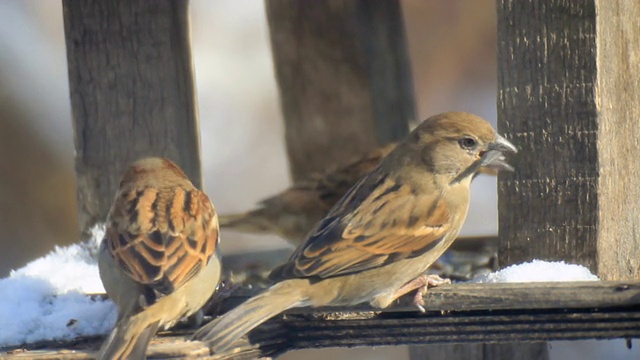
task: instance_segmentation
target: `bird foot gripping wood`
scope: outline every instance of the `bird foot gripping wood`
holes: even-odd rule
[[[396,297],[399,297],[412,291],[417,289],[415,296],[414,294],[413,304],[422,312],[426,312],[424,307],[425,303],[424,298],[427,292],[429,286],[433,287],[445,284],[449,284],[451,283],[450,279],[444,279],[437,275],[429,275],[423,274],[405,284],[395,292]]]

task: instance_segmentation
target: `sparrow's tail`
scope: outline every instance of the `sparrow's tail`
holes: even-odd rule
[[[267,209],[263,208],[259,208],[254,210],[242,213],[236,214],[223,215],[219,216],[219,223],[221,227],[234,229],[245,232],[261,234],[272,231],[274,226],[274,219],[269,214]]]
[[[214,320],[200,329],[193,335],[193,339],[210,343],[214,353],[219,353],[232,347],[233,343],[258,326],[274,316],[288,309],[307,305],[305,291],[297,286],[291,286],[293,281],[283,281],[275,285],[258,295],[248,300],[219,318]]]
[[[100,360],[114,359],[121,360],[127,359],[140,360],[146,359],[146,351],[151,340],[155,334],[158,328],[159,322],[145,323],[135,316],[120,320],[110,334],[103,344],[97,357]]]

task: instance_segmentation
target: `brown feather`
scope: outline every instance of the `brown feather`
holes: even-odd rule
[[[515,147],[505,139],[497,135],[488,122],[472,114],[452,112],[434,116],[424,121],[401,143],[383,159],[377,167],[358,181],[336,204],[297,248],[289,261],[272,271],[271,278],[279,281],[261,294],[253,297],[220,318],[202,328],[194,335],[195,339],[210,341],[214,353],[227,349],[241,336],[276,314],[292,307],[348,306],[366,302],[378,308],[385,308],[407,292],[418,290],[413,302],[420,308],[423,304],[422,295],[430,280],[423,273],[454,241],[467,215],[470,196],[470,185],[474,175],[485,166],[507,169],[501,151],[516,152]]]
[[[98,265],[101,279],[108,294],[118,307],[118,320],[115,327],[102,345],[97,359],[144,359],[148,344],[158,329],[170,327],[183,317],[192,315],[202,307],[215,291],[220,277],[220,260],[215,253],[218,241],[218,220],[213,206],[205,194],[194,187],[180,168],[169,160],[158,158],[144,158],[133,163],[124,174],[108,216],[106,233],[100,248]]]
[[[166,178],[152,177],[153,172],[135,165],[125,174],[120,189],[108,218],[109,225],[106,236],[109,250],[116,261],[129,276],[136,282],[150,287],[162,294],[168,294],[188,281],[202,268],[207,264],[216,247],[218,236],[216,214],[207,195],[194,187],[181,170],[173,165],[164,166]]]
[[[224,215],[220,216],[220,226],[240,231],[254,233],[273,233],[296,245],[302,242],[305,237],[317,222],[321,220],[336,203],[363,175],[367,174],[377,167],[381,160],[396,147],[398,143],[391,143],[366,153],[356,160],[344,166],[324,172],[310,175],[307,179],[297,182],[289,188],[278,194],[261,201],[259,208],[245,213]]]

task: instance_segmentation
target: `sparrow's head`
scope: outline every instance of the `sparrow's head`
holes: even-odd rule
[[[504,159],[503,153],[508,152],[514,153],[518,151],[514,145],[498,134],[486,120],[472,114],[461,112],[448,112],[430,117],[413,130],[407,141],[412,146],[417,146],[420,150],[421,160],[432,173],[449,177],[451,183],[456,183],[474,175],[479,171],[486,172],[501,170],[507,170],[512,171],[513,169]]]
[[[166,158],[152,157],[148,157],[137,160],[130,165],[125,172],[120,183],[120,189],[130,184],[136,184],[150,182],[156,182],[161,181],[168,184],[175,183],[184,183],[185,181],[189,181],[184,172],[174,163]]]

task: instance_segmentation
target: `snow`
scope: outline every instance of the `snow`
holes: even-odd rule
[[[64,340],[79,336],[106,334],[114,326],[116,315],[116,308],[111,301],[96,299],[86,296],[87,293],[104,293],[94,255],[104,234],[104,226],[98,226],[93,230],[91,239],[86,243],[57,248],[49,254],[28,264],[24,267],[11,273],[9,277],[0,280],[0,347],[30,343],[45,340]],[[512,266],[475,280],[479,282],[515,282],[599,280],[582,266],[557,262],[548,262],[535,260],[528,263]]]
[[[568,264],[562,261],[556,262],[533,260],[533,261],[521,264],[509,266],[499,271],[478,277],[472,282],[489,283],[529,282],[562,281],[595,281],[599,280],[596,276],[591,273],[586,267],[574,264]]]
[[[114,326],[116,315],[116,306],[110,301],[89,298],[86,293],[104,293],[94,256],[104,233],[104,226],[98,226],[93,229],[91,238],[87,243],[55,248],[50,254],[31,262],[21,269],[11,272],[10,276],[0,280],[0,347],[30,343],[45,340],[62,340],[71,339],[81,335],[98,335],[105,334]]]

